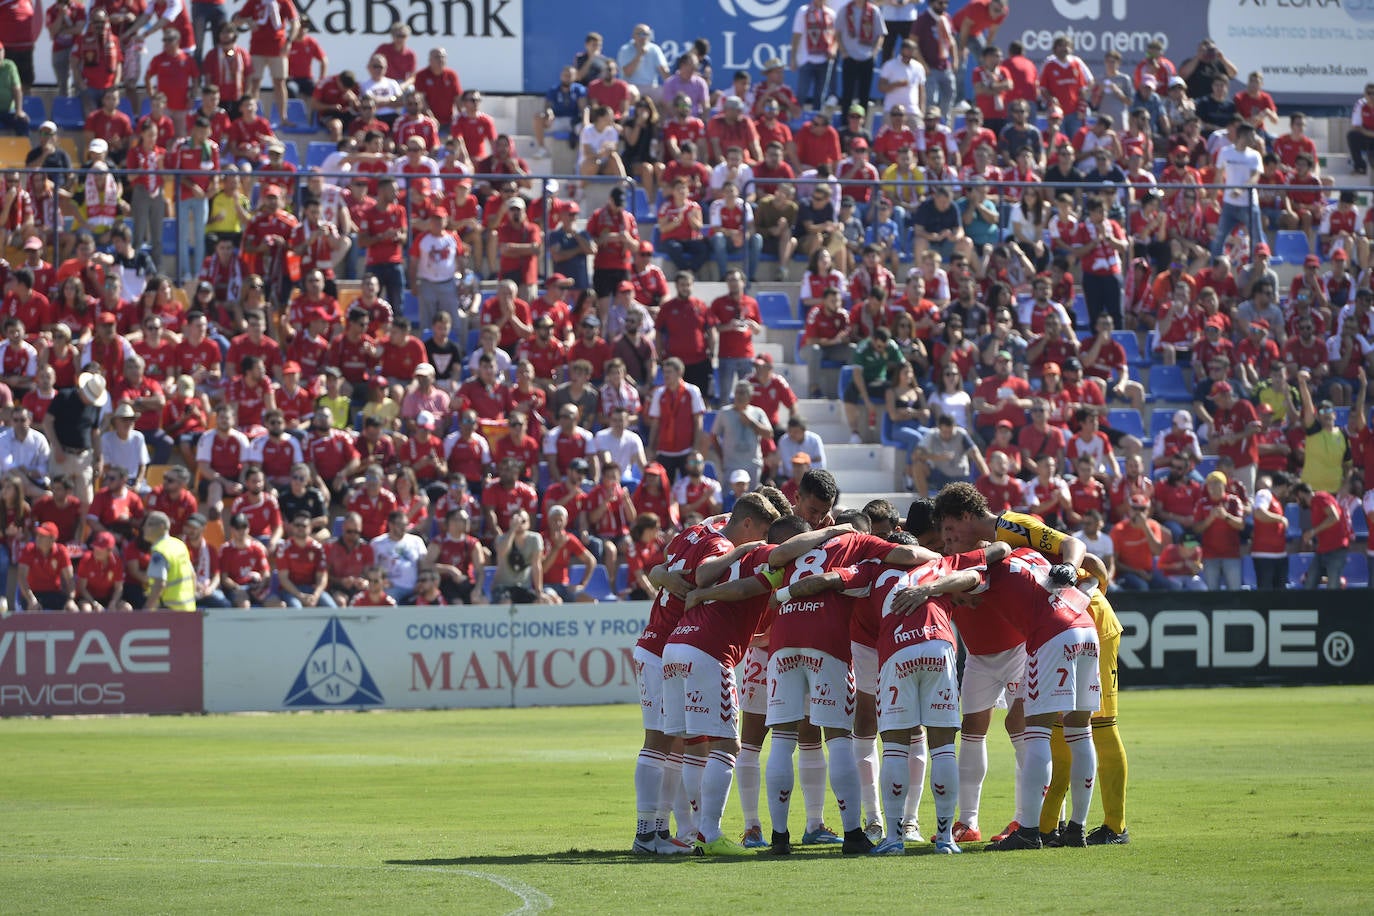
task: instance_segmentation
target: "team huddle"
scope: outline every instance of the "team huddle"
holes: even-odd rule
[[[1126,757],[1116,723],[1119,623],[1105,596],[1105,569],[1080,541],[1052,529],[1033,516],[991,513],[983,496],[969,484],[949,484],[932,500],[915,500],[903,526],[891,504],[878,499],[859,511],[834,511],[839,492],[830,473],[816,469],[802,477],[794,505],[769,486],[741,497],[731,513],[688,527],[672,541],[649,578],[659,591],[635,653],[646,737],[635,767],[637,830],[632,850],[638,854],[730,856],[791,853],[790,801],[799,781],[807,820],[802,845],[837,844],[845,854],[904,855],[908,844],[924,843],[916,816],[927,773],[936,811],[933,850],[946,855],[982,838],[978,808],[988,765],[986,741],[993,708],[1007,708],[1006,729],[1016,755],[1015,815],[985,848],[997,851],[1129,843],[1125,820]],[[740,843],[725,838],[722,823],[736,778],[746,827]],[[843,822],[840,836],[822,821],[827,776]],[[1100,786],[1105,822],[1089,832],[1085,828],[1095,785]],[[765,839],[759,812],[760,792],[765,790],[772,837]],[[956,669],[958,639],[967,653],[961,680]],[[760,750],[769,730],[773,740],[763,769]]]

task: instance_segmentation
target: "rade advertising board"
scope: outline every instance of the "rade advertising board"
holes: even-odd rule
[[[1202,685],[1234,685],[1243,686],[1359,683],[1374,683],[1374,618],[1370,613],[1368,588],[1342,591],[1249,591],[1206,593],[1201,601],[1198,593],[1114,593],[1111,599],[1123,626],[1119,660],[1120,684],[1124,687],[1176,687]]]
[[[431,708],[601,704],[638,701],[632,649],[648,617],[648,602],[524,607],[488,606],[206,611],[205,620],[204,699],[206,712],[373,708]]]
[[[0,716],[147,713],[194,713],[202,710],[202,619],[199,614],[159,613],[91,615],[61,614],[13,614],[0,621]]]
[[[1178,66],[1194,55],[1201,40],[1210,35],[1238,69],[1240,82],[1253,69],[1265,74],[1265,88],[1283,100],[1349,105],[1358,97],[1370,73],[1369,48],[1374,38],[1374,0],[1009,0],[1009,14],[994,40],[1004,50],[1013,39],[1023,42],[1028,57],[1040,64],[1049,55],[1055,34],[1072,34],[1078,54],[1099,74],[1106,51],[1115,49],[1123,55],[1128,72],[1144,57],[1145,47],[1155,37],[1166,42],[1166,55]],[[710,40],[715,86],[727,87],[732,71],[746,68],[757,76],[762,63],[773,56],[789,61],[793,15],[805,0],[700,0],[694,3],[646,4],[632,0],[603,0],[591,6],[550,0],[525,0],[525,19],[538,27],[524,32],[525,91],[542,93],[557,82],[560,67],[571,62],[588,30],[605,35],[605,53],[613,58],[637,22],[650,24],[670,63],[699,36]],[[965,6],[964,0],[953,0],[951,14]],[[841,0],[828,0],[831,7],[842,6]]]

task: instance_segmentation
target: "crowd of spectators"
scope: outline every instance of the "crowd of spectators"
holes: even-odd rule
[[[910,483],[921,495],[949,480],[973,479],[997,506],[1021,508],[1115,545],[1121,587],[1235,584],[1241,539],[1260,564],[1286,501],[1302,504],[1316,575],[1334,583],[1374,444],[1364,414],[1365,372],[1374,343],[1368,234],[1349,192],[1332,203],[1301,113],[1279,135],[1277,110],[1256,73],[1233,95],[1235,69],[1210,40],[1177,69],[1156,46],[1130,76],[1111,53],[1095,75],[1062,36],[1041,66],[993,43],[1006,4],[977,0],[951,19],[940,0],[909,20],[861,0],[837,15],[817,0],[797,10],[792,55],[717,81],[705,40],[670,62],[644,24],[611,56],[592,32],[534,119],[533,168],[435,47],[423,66],[399,22],[359,73],[336,69],[291,1],[139,5],[61,1],[46,15],[60,93],[80,95],[88,114],[73,163],[53,122],[40,123],[26,164],[47,170],[6,174],[0,205],[0,245],[23,253],[4,266],[0,464],[7,602],[24,609],[141,607],[149,557],[140,519],[163,511],[193,552],[202,606],[507,600],[550,602],[648,594],[645,577],[671,533],[767,480],[793,492],[808,468],[825,467],[824,445],[795,410],[798,396],[755,343],[764,326],[751,287],[766,260],[807,262],[797,299],[811,396],[837,363],[854,366],[841,400],[856,442],[886,419],[912,442]],[[1116,331],[1144,334],[1158,362],[1193,369],[1195,404],[1153,447],[1107,424],[1107,405],[1146,401]],[[320,167],[302,172],[287,160],[292,97],[337,147]],[[1316,251],[1287,290],[1279,289],[1264,234],[1302,229]],[[551,142],[565,131],[581,178],[553,196],[539,179]],[[23,132],[24,58],[0,63],[0,116]],[[714,269],[727,291],[708,303],[695,295],[696,273]],[[1265,184],[1255,207],[1206,184]],[[176,218],[177,251],[163,249],[163,219]],[[1204,447],[1222,459],[1218,473],[1200,474]],[[1336,409],[1354,403],[1348,426],[1334,423]]]

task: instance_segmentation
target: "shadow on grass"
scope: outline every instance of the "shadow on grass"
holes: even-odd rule
[[[662,856],[637,855],[625,850],[572,849],[562,852],[538,854],[485,855],[386,860],[386,865],[421,867],[456,867],[546,864],[569,865],[613,864],[637,864],[660,865],[666,861],[689,861],[701,864],[730,863],[774,863],[803,856],[809,858],[842,857],[837,846],[794,849],[792,856],[786,858],[770,856],[765,849],[747,856],[731,857],[703,857],[690,855]],[[907,857],[917,857],[936,854],[930,845],[908,847]],[[982,844],[964,846],[966,851],[980,851]],[[862,855],[842,858],[868,858]]]

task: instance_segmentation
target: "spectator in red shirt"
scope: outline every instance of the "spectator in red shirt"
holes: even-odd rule
[[[91,12],[89,24],[84,35],[77,40],[75,47],[77,66],[74,76],[77,89],[83,93],[83,100],[86,110],[90,111],[100,106],[102,97],[105,91],[119,85],[124,79],[123,53],[118,36],[113,32],[106,9],[96,8]]]
[[[324,547],[311,536],[311,521],[309,515],[303,513],[291,519],[288,537],[276,546],[273,562],[276,573],[276,583],[272,592],[275,599],[287,607],[336,607],[337,603],[328,588],[329,576]]]
[[[448,513],[444,533],[430,542],[425,566],[434,568],[440,578],[440,589],[445,599],[453,603],[470,604],[484,600],[483,587],[486,563],[486,549],[469,533],[470,517],[466,509]]]
[[[1207,476],[1203,493],[1197,501],[1194,512],[1195,527],[1201,538],[1204,553],[1203,574],[1208,590],[1215,591],[1221,587],[1223,577],[1227,591],[1238,591],[1242,584],[1242,565],[1240,555],[1240,533],[1245,524],[1246,509],[1239,498],[1227,493],[1227,477],[1220,471],[1213,471]]]
[[[264,603],[269,594],[271,583],[271,569],[266,548],[249,534],[249,520],[243,515],[233,515],[228,520],[228,540],[220,550],[220,583],[222,592],[232,607],[244,608]]]
[[[123,600],[124,570],[123,564],[115,549],[116,543],[114,536],[108,532],[102,532],[93,538],[89,550],[81,557],[76,570],[75,593],[81,613],[126,612],[133,610],[130,604]]]
[[[517,459],[507,459],[498,466],[498,477],[483,489],[481,503],[484,514],[484,537],[493,539],[500,536],[508,528],[515,513],[524,511],[532,518],[538,511],[539,497],[533,487],[519,480],[520,467]]]
[[[434,47],[429,53],[427,67],[415,73],[413,83],[416,91],[423,93],[431,111],[440,124],[447,126],[453,121],[455,102],[462,93],[461,84],[457,73],[447,66],[447,51],[441,47]],[[389,64],[388,73],[394,74]]]
[[[1310,512],[1311,522],[1309,529],[1301,535],[1301,546],[1307,549],[1315,549],[1316,554],[1309,566],[1303,582],[1305,588],[1316,589],[1325,578],[1327,589],[1345,588],[1345,581],[1342,575],[1351,539],[1351,523],[1348,513],[1335,495],[1324,491],[1316,491],[1304,480],[1293,485],[1293,492],[1299,505]]]
[[[63,611],[75,614],[78,610],[72,562],[66,546],[57,542],[58,532],[56,525],[46,522],[36,526],[34,539],[20,550],[18,558],[18,597],[22,609],[29,611]]]
[[[579,538],[568,530],[569,512],[562,506],[553,506],[545,519],[546,530],[541,561],[545,589],[551,589],[563,602],[596,602],[595,598],[586,592],[598,566],[595,556]],[[574,562],[583,565],[583,577],[580,583],[574,584],[570,581],[569,568]],[[602,549],[609,549],[610,562],[614,564],[615,548],[608,544]],[[609,574],[613,576],[614,565],[608,567]]]
[[[284,117],[287,106],[287,57],[290,44],[300,33],[301,19],[292,0],[249,0],[233,20],[234,25],[240,28],[246,25],[251,27],[250,49],[252,64],[247,93],[255,99],[259,97],[264,70],[272,76],[274,102],[279,117]]]
[[[403,263],[407,237],[407,223],[405,207],[397,202],[396,183],[391,177],[378,179],[376,203],[361,215],[358,244],[366,250],[366,270],[377,277],[389,302],[398,303],[402,301],[405,280]]]

